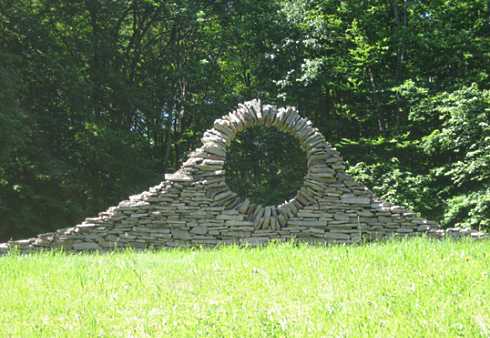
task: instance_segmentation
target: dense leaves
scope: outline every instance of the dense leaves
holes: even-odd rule
[[[228,149],[225,164],[226,182],[229,187],[243,198],[248,198],[254,203],[264,205],[277,205],[294,197],[297,191],[302,187],[304,177],[306,173],[306,155],[295,138],[290,135],[270,127],[257,126],[241,132],[232,142]]]
[[[214,119],[232,109],[237,102],[256,97],[272,103],[297,105],[304,116],[308,117],[343,154],[351,166],[349,171],[381,196],[410,207],[446,225],[489,227],[489,135],[490,3],[485,0],[454,0],[432,1],[413,0],[367,1],[300,0],[188,1],[123,0],[118,1],[0,0],[0,239],[24,236],[72,224],[162,179],[162,174],[176,169]],[[261,195],[277,193],[270,190]],[[292,154],[289,163],[296,162]]]

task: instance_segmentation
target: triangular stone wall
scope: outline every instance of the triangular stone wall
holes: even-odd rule
[[[202,146],[190,154],[188,159],[178,171],[165,177],[165,181],[138,195],[132,196],[127,200],[74,227],[40,235],[34,238],[4,244],[3,249],[16,246],[23,250],[42,248],[62,247],[68,250],[107,250],[126,247],[143,248],[175,247],[235,243],[259,244],[274,239],[284,240],[293,238],[313,242],[329,242],[354,243],[366,239],[383,238],[394,234],[409,235],[425,232],[435,225],[419,217],[409,210],[383,202],[375,197],[367,188],[357,183],[344,172],[345,166],[340,154],[327,143],[321,133],[306,119],[301,117],[293,107],[279,108],[253,100],[240,105],[236,110],[214,122],[213,128],[206,131],[202,139]],[[255,125],[263,125],[277,128],[295,137],[307,154],[307,172],[303,184],[294,198],[277,206],[265,206],[255,205],[237,195],[226,185],[223,168],[227,147],[239,131]]]

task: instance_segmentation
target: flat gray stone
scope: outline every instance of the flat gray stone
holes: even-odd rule
[[[212,142],[206,142],[204,145],[204,150],[208,153],[222,157],[225,157],[226,153],[224,147],[218,143]]]
[[[201,235],[206,234],[208,230],[208,227],[205,225],[200,225],[193,227],[190,231],[191,233]]]
[[[101,248],[97,243],[91,242],[77,242],[72,245],[72,249],[75,250],[79,251],[92,250],[100,250]]]
[[[9,251],[9,247],[8,243],[0,243],[0,255],[3,254],[7,253]]]
[[[180,229],[172,229],[172,231],[171,232],[174,239],[187,240],[191,239],[192,238],[192,234],[189,231]]]
[[[343,195],[341,198],[341,202],[349,204],[357,204],[368,205],[371,203],[371,199],[369,197],[365,197],[350,195]]]
[[[177,172],[173,174],[165,174],[165,180],[176,182],[189,182],[193,180],[194,179],[190,176],[180,172]]]

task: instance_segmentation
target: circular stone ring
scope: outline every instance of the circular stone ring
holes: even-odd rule
[[[312,127],[311,121],[300,116],[294,107],[278,108],[271,105],[262,105],[257,99],[240,105],[237,109],[214,122],[214,128],[207,130],[202,137],[203,146],[190,156],[183,167],[190,166],[199,170],[197,174],[205,184],[208,196],[212,198],[216,206],[223,206],[228,209],[234,209],[245,216],[246,220],[254,222],[256,229],[268,229],[277,230],[286,225],[288,219],[297,215],[298,211],[309,205],[316,204],[326,185],[336,181],[336,171],[328,164],[333,153],[331,148],[317,128]],[[294,137],[300,144],[307,156],[307,172],[304,178],[303,185],[293,198],[278,205],[272,205],[264,206],[251,203],[248,198],[243,198],[239,196],[228,187],[225,181],[225,173],[223,168],[228,147],[237,134],[245,129],[259,125],[270,127],[274,127]]]

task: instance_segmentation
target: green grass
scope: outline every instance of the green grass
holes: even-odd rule
[[[449,336],[490,337],[490,241],[432,241],[425,239],[413,239],[355,246],[314,246],[287,244],[275,244],[260,248],[223,247],[215,249],[183,250],[74,255],[52,252],[30,255],[11,255],[0,258],[0,337],[72,337],[221,336],[225,337],[316,336],[388,336],[421,337]]]

